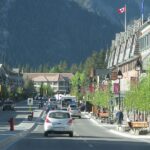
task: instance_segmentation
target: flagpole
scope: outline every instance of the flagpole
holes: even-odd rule
[[[144,0],[142,0],[141,13],[141,20],[142,18],[141,22],[142,20],[142,24],[143,26],[144,18]]]
[[[142,24],[143,26],[143,22],[144,18],[143,20],[144,17],[142,12]]]
[[[127,26],[126,15],[127,10],[126,7],[126,3],[125,6],[125,14],[124,12],[125,16],[125,33],[126,31]]]

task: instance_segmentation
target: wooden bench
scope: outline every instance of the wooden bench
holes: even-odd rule
[[[98,115],[101,120],[101,122],[106,123],[110,122],[109,121],[109,113],[107,112],[99,112]]]
[[[134,132],[134,134],[139,134],[141,130],[142,131],[148,131],[146,130],[149,126],[149,123],[145,121],[136,121],[134,122],[130,122],[129,125]]]
[[[99,117],[104,118],[108,118],[109,117],[109,113],[107,112],[100,112],[99,115]]]

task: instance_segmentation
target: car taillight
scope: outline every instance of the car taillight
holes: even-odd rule
[[[71,119],[69,119],[68,124],[72,124],[73,120]]]
[[[50,121],[47,117],[45,120],[46,123],[50,123]]]

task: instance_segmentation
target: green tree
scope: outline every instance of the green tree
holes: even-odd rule
[[[49,72],[54,73],[59,73],[60,71],[58,66],[56,64],[55,66],[51,68]]]
[[[47,85],[47,95],[49,96],[53,96],[54,94],[54,90],[50,87],[52,86]]]
[[[41,84],[41,89],[42,87],[41,92],[42,90],[41,95],[43,95],[52,96],[54,93],[53,89],[49,86],[51,85],[44,84],[42,86]]]
[[[78,68],[77,64],[72,64],[71,68],[70,69],[70,73],[71,71],[74,75],[78,70]]]
[[[35,88],[33,82],[32,81],[27,79],[26,81],[25,79],[23,90],[24,88],[24,96],[27,97],[32,97],[34,92],[35,92]]]
[[[145,78],[141,80],[141,82],[137,85],[133,87],[132,86],[130,91],[126,93],[125,100],[124,98],[125,108],[128,110],[126,111],[133,110],[137,110],[142,112],[145,111],[145,112],[149,112],[150,108],[150,91],[149,93],[150,89],[150,72],[148,72],[146,77]]]
[[[58,64],[59,72],[67,72],[68,70],[68,66],[66,61],[64,60],[65,61],[60,61],[59,66]]]
[[[103,91],[99,90],[101,91],[96,91],[93,96],[93,101],[91,102],[95,105],[100,106],[107,108],[108,108],[109,101],[109,97],[107,89],[106,91]]]
[[[101,68],[105,68],[106,67],[105,58],[105,52],[101,50],[100,52],[96,52],[94,51],[91,56],[87,58],[83,66],[84,70],[88,77],[90,75],[91,71],[91,69]]]
[[[80,89],[83,90],[84,89],[84,85],[85,81],[86,78],[84,73],[76,72],[74,76],[71,80],[71,91],[72,95],[75,95],[81,99],[83,98],[83,94],[81,90],[79,93],[79,89],[78,89],[80,85]]]
[[[43,71],[43,66],[44,65],[40,64],[37,71],[42,73]]]
[[[48,64],[44,64],[43,67],[43,72],[45,73],[49,72],[49,68]]]
[[[31,69],[29,64],[26,64],[23,68],[23,72],[29,72],[29,74]]]

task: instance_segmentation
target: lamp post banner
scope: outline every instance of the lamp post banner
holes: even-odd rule
[[[92,94],[94,91],[94,87],[91,83],[89,86],[89,90]]]
[[[119,87],[119,83],[114,83],[114,92],[115,94],[119,94],[119,90],[120,92]]]

